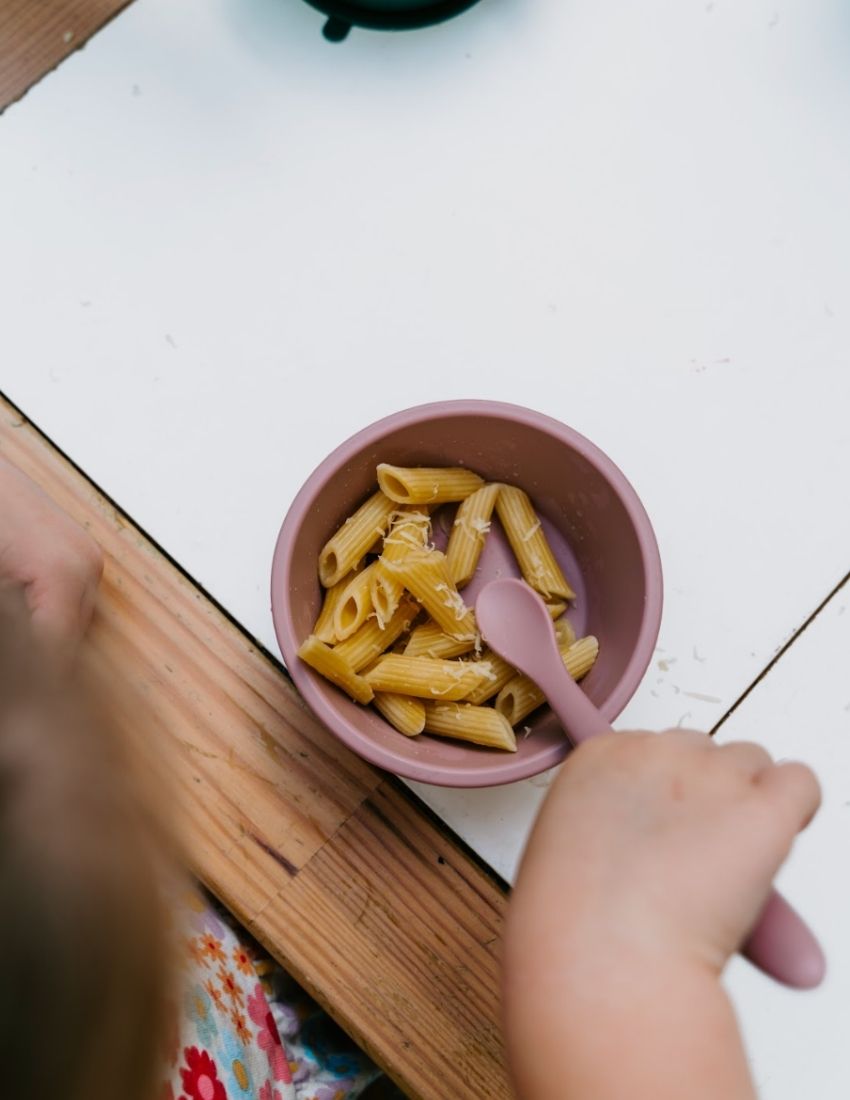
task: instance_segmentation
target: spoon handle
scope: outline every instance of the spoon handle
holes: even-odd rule
[[[775,888],[770,894],[756,925],[740,949],[742,955],[769,976],[793,988],[808,989],[816,987],[823,979],[826,969],[826,961],[818,940],[800,916]]]
[[[755,927],[741,948],[741,953],[766,974],[793,988],[812,988],[820,983],[825,971],[825,959],[817,939],[802,919],[791,906],[776,890],[772,890]],[[573,744],[578,744],[596,735],[608,732],[612,729],[584,693],[562,669],[554,666],[543,668],[539,684]]]
[[[610,725],[580,687],[573,681],[560,662],[549,665],[548,659],[546,665],[536,676],[538,685],[545,695],[571,742],[576,746],[595,736],[613,732]]]

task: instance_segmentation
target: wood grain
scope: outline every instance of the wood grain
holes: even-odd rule
[[[82,47],[89,38],[128,4],[130,0],[4,0],[0,5],[0,111],[19,98],[36,82],[74,51]]]
[[[168,760],[170,790],[179,809],[191,869],[415,1100],[509,1097],[498,1025],[498,948],[506,898],[498,886],[396,783],[351,754],[312,717],[286,676],[11,406],[0,401],[0,452],[40,484],[56,503],[90,530],[105,551],[108,564],[91,634],[91,647],[108,667],[126,702],[119,718],[152,760]]]

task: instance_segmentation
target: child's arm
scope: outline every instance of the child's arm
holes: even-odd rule
[[[820,790],[812,773],[801,764],[774,764],[764,749],[748,743],[719,747],[703,734],[675,730],[661,735],[638,733],[607,735],[574,752],[552,787],[529,842],[510,909],[505,944],[505,1017],[509,1059],[521,1100],[753,1100],[755,1095],[731,1005],[719,981],[721,970],[754,925],[776,874],[798,833],[817,811]]]
[[[151,822],[158,806],[142,796],[119,730],[104,724],[105,700],[91,713],[74,677],[64,675],[89,621],[102,566],[102,554],[92,539],[16,468],[0,457],[0,940],[4,950],[0,994],[0,1095],[22,1100],[59,1096],[64,1100],[150,1099],[157,1092],[166,996],[170,993],[166,944],[166,916],[159,890],[164,857]]]

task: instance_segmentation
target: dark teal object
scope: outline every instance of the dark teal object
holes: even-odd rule
[[[340,41],[345,38],[352,26],[359,26],[381,30],[404,30],[415,29],[444,21],[473,6],[478,0],[307,0],[312,6],[329,16],[323,32],[330,41]]]

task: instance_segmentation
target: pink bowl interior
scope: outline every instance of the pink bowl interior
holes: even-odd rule
[[[299,690],[320,719],[350,747],[375,764],[406,777],[442,785],[468,787],[507,783],[536,774],[562,761],[570,746],[548,707],[527,719],[528,737],[520,730],[516,755],[425,735],[409,740],[395,731],[372,709],[359,706],[301,662],[295,653],[313,626],[322,600],[316,562],[323,543],[375,487],[376,464],[467,466],[489,480],[506,481],[526,489],[538,510],[554,550],[578,596],[568,615],[579,634],[594,633],[600,641],[599,659],[582,686],[607,719],[613,720],[633,694],[649,662],[658,633],[662,599],[660,560],[651,525],[636,495],[618,468],[586,439],[560,423],[530,410],[492,402],[466,401],[423,406],[386,418],[350,439],[325,460],[303,487],[284,521],[276,547],[272,576],[272,611],[283,658]],[[480,585],[496,576],[519,574],[495,519],[477,577],[463,592],[470,606]]]

